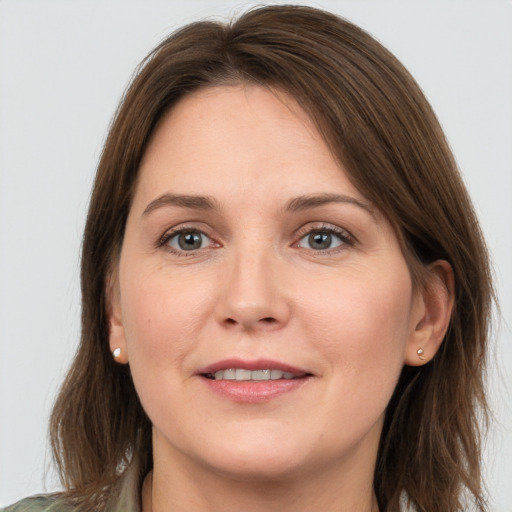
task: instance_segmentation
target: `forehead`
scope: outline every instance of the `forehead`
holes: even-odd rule
[[[239,197],[244,194],[246,200],[262,196],[290,196],[308,193],[330,193],[334,187],[340,192],[363,198],[350,182],[344,170],[334,158],[327,145],[307,115],[289,95],[254,85],[231,85],[204,88],[184,97],[163,117],[156,129],[141,163],[137,196],[144,195],[146,199],[163,192],[209,195],[220,193],[225,196]]]

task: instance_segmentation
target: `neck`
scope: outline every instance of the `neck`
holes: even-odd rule
[[[224,475],[220,475],[204,468],[190,467],[185,470],[168,472],[157,464],[157,457],[154,470],[146,477],[143,487],[143,512],[187,512],[191,510],[202,512],[224,512],[228,510],[244,510],[244,512],[309,512],[316,509],[325,512],[379,512],[377,501],[373,489],[373,471],[365,478],[354,468],[344,474],[339,471],[322,471],[310,472],[307,478],[299,476],[295,478],[268,481],[258,480],[240,480]]]

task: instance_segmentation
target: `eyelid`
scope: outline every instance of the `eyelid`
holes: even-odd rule
[[[338,250],[342,250],[347,247],[351,247],[356,244],[357,240],[349,231],[333,224],[322,222],[311,222],[304,225],[297,231],[296,240],[293,244],[294,247],[299,247],[299,243],[307,236],[313,232],[327,232],[338,236],[343,242],[341,245],[331,249],[321,250],[315,250],[311,249],[313,252],[322,254],[323,253],[334,252]]]
[[[327,253],[331,253],[354,246],[358,240],[349,231],[334,224],[318,221],[306,223],[297,230],[291,247],[299,247],[299,242],[314,231],[331,233],[340,238],[343,243],[333,248],[322,250],[309,249],[318,254]],[[209,228],[201,223],[201,227],[194,222],[190,223],[182,223],[167,229],[158,239],[155,244],[156,248],[165,248],[171,253],[183,256],[192,255],[209,248],[208,247],[187,251],[173,248],[168,245],[170,239],[184,232],[194,232],[201,233],[209,239],[213,248],[221,247],[222,244],[217,241]]]
[[[200,227],[193,223],[189,224],[187,223],[183,223],[165,230],[162,236],[160,236],[156,242],[156,248],[165,248],[171,253],[179,255],[193,255],[208,248],[208,247],[187,251],[174,248],[168,244],[169,240],[183,233],[192,232],[196,232],[201,234],[208,238],[212,242],[214,247],[219,247],[222,245],[217,242],[206,227]]]

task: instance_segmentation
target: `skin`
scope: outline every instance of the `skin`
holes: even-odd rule
[[[404,364],[425,364],[432,358],[442,340],[451,309],[453,281],[448,263],[438,262],[431,266],[427,286],[415,291],[400,245],[390,224],[351,183],[304,112],[288,97],[261,87],[241,85],[205,88],[183,98],[160,122],[143,159],[119,261],[110,284],[110,347],[121,348],[120,363],[129,363],[139,397],[153,425],[154,471],[144,482],[144,510],[253,511],[377,511],[372,482],[384,413]],[[233,400],[211,390],[198,371],[211,363],[234,357],[245,360],[272,359],[306,370],[311,376],[301,386],[271,399],[253,403]],[[208,197],[215,208],[170,203],[158,199],[166,194]],[[300,197],[336,194],[345,199],[290,209],[290,202]],[[176,229],[195,230],[202,247],[191,251],[181,250]],[[331,246],[319,251],[309,234],[331,236]],[[420,360],[416,352],[421,346],[425,359]]]

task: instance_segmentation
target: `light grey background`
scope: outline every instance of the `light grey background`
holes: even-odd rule
[[[47,419],[55,393],[77,344],[79,313],[78,275],[80,240],[91,183],[109,121],[136,65],[159,40],[182,23],[212,15],[224,17],[239,12],[254,2],[230,1],[200,1],[0,0],[0,506],[32,493],[56,489],[55,475],[49,467],[46,434]],[[368,29],[403,61],[423,88],[441,120],[475,202],[493,257],[503,316],[494,336],[495,348],[490,375],[491,399],[497,419],[487,444],[486,467],[494,512],[512,511],[512,423],[510,386],[512,361],[512,2],[506,0],[456,1],[326,0],[310,4],[333,10]]]

